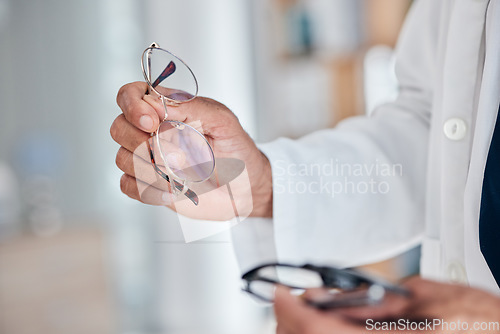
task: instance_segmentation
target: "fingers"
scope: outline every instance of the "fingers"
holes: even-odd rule
[[[358,334],[365,333],[365,328],[354,324],[350,323],[333,312],[322,312],[310,307],[297,297],[291,295],[286,288],[278,286],[275,295],[275,312],[280,332],[290,334],[325,334],[329,333]]]
[[[451,285],[428,280],[425,280],[418,276],[414,276],[404,281],[403,285],[410,291],[412,297],[415,301],[428,299],[432,299],[438,296],[443,296],[447,295],[448,291],[448,287],[453,288],[451,289],[458,287]]]
[[[155,94],[147,95],[148,85],[143,82],[135,82],[122,86],[117,95],[117,103],[122,110],[125,117],[132,125],[146,132],[150,133],[156,130],[164,116],[164,107],[162,101]],[[205,134],[213,133],[223,125],[227,125],[228,121],[238,124],[237,119],[227,107],[220,103],[210,99],[202,97],[198,97],[188,103],[182,103],[177,106],[167,106],[168,120],[175,120],[187,123],[201,122],[201,126]]]
[[[412,278],[404,284],[411,292],[411,296],[404,296],[388,291],[380,304],[359,306],[347,308],[340,308],[336,310],[337,313],[349,319],[361,321],[368,318],[373,319],[393,319],[408,316],[408,309],[419,299],[415,290],[417,285],[421,285],[422,280],[417,278]]]
[[[155,107],[150,103],[147,102],[144,98],[147,92],[148,87],[145,82],[133,82],[135,83],[130,83],[121,87],[117,95],[117,103],[128,121],[133,125],[143,131],[151,133],[156,130],[160,122],[160,117],[163,118],[163,110]],[[148,97],[152,99],[153,95]]]
[[[402,296],[389,293],[389,294],[385,296],[381,304],[346,308],[341,308],[335,311],[345,317],[355,320],[375,319],[396,318],[404,315],[407,308],[411,303],[413,299]]]
[[[167,106],[168,115],[167,119],[180,121],[188,124],[193,123],[200,122],[203,133],[208,135],[212,134],[216,135],[218,131],[226,135],[230,135],[228,131],[238,132],[241,128],[236,117],[227,107],[220,103],[211,99],[202,97],[197,97],[187,103],[181,103],[177,106]],[[146,132],[150,133],[156,130],[164,116],[164,107],[162,101],[154,94],[147,94],[148,86],[145,82],[133,82],[121,87],[117,95],[117,103],[122,110],[125,117],[132,125]]]
[[[150,161],[149,153],[146,142],[150,138],[150,134],[144,132],[138,129],[134,126],[127,120],[123,114],[121,114],[116,118],[111,127],[110,132],[111,135],[114,140],[129,151],[139,156],[145,160]]]
[[[139,180],[146,184],[147,184],[164,191],[168,191],[170,188],[169,182],[164,179],[157,174],[150,162],[146,161],[122,147],[118,151],[116,158],[116,164],[120,170],[121,170],[126,174]]]
[[[275,293],[275,301],[274,308],[277,321],[281,332],[286,333],[298,333],[305,332],[307,320],[303,318],[310,316],[311,311],[302,305],[303,302],[290,294],[286,288],[278,286]]]
[[[131,198],[139,201],[146,204],[161,206],[168,206],[172,204],[173,200],[172,194],[166,191],[163,191],[124,173],[120,181],[120,187],[122,192]]]
[[[174,107],[167,107],[168,115],[167,119],[179,121],[189,124],[205,135],[213,138],[228,137],[234,136],[238,131],[242,131],[241,127],[236,117],[227,107],[220,103],[211,99],[202,97],[198,97],[187,103],[182,103]]]

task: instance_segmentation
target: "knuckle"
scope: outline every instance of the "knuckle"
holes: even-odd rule
[[[120,181],[120,190],[123,192],[121,193],[127,194],[128,192],[128,186],[129,180],[125,173],[121,178]]]
[[[126,97],[127,93],[130,88],[132,84],[133,83],[129,83],[124,85],[118,90],[118,91],[116,100],[118,104],[120,104],[120,100],[121,101]]]
[[[119,142],[119,138],[120,130],[121,127],[119,123],[122,121],[123,115],[124,114],[121,114],[115,119],[110,128],[110,134],[113,140],[118,143]]]
[[[124,101],[125,89],[123,85],[119,90],[116,97],[116,104],[121,108],[122,103],[123,99]]]
[[[136,198],[137,196],[137,186],[135,183],[135,178],[132,177],[126,174],[123,174],[120,180],[120,188],[121,192],[132,198]]]
[[[125,165],[126,161],[126,153],[122,146],[121,146],[116,155],[115,162],[117,166],[121,169]]]
[[[110,134],[113,140],[116,141],[117,141],[117,130],[116,119],[112,124],[110,128]]]

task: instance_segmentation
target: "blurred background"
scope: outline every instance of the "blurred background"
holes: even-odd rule
[[[240,274],[227,233],[189,244],[184,242],[176,215],[163,208],[151,207],[133,201],[119,192],[120,173],[114,162],[117,146],[109,136],[109,127],[120,111],[114,101],[120,85],[141,79],[140,58],[142,51],[153,41],[174,52],[190,65],[200,83],[200,94],[223,102],[237,114],[245,129],[260,143],[282,136],[296,138],[315,130],[330,127],[346,117],[368,113],[379,104],[391,100],[397,92],[393,69],[393,48],[402,22],[410,5],[408,0],[0,0],[0,333],[11,334],[103,333],[138,334],[163,333],[185,334],[196,333],[272,333],[274,329],[272,310],[257,305],[240,291]],[[417,270],[418,252],[414,251],[396,259],[368,267],[387,277],[396,278]]]

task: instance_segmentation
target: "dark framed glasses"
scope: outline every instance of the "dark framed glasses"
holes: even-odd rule
[[[356,306],[381,303],[387,292],[395,293],[406,297],[409,296],[409,291],[399,286],[372,277],[353,269],[340,269],[332,267],[318,266],[307,264],[300,266],[276,263],[271,263],[260,266],[246,273],[242,277],[244,284],[243,290],[265,302],[273,302],[276,288],[279,284],[290,288],[292,293],[303,296],[307,303],[321,309],[326,309],[340,307]]]
[[[149,94],[155,95],[161,100],[166,115],[156,131],[151,134],[151,140],[147,142],[152,164],[157,174],[169,182],[171,190],[175,195],[182,194],[191,200],[193,204],[198,205],[199,199],[196,193],[190,189],[190,184],[205,181],[211,177],[215,169],[215,160],[213,150],[201,130],[192,125],[178,121],[168,120],[168,106],[174,107],[192,100],[196,98],[198,91],[198,84],[196,78],[190,68],[178,57],[166,50],[160,48],[155,42],[143,51],[141,65],[144,78],[148,84]]]

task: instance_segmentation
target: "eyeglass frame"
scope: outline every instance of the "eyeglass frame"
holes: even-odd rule
[[[326,266],[318,266],[310,264],[298,265],[274,262],[261,265],[248,271],[241,277],[245,284],[242,290],[263,301],[272,303],[273,300],[266,298],[261,295],[254,292],[250,287],[253,281],[260,281],[288,287],[292,289],[299,289],[306,290],[307,288],[297,286],[287,285],[272,279],[258,276],[258,272],[262,269],[268,267],[282,267],[311,270],[319,274],[323,283],[323,288],[330,288],[342,290],[345,292],[353,292],[365,284],[369,287],[380,287],[387,291],[406,297],[411,295],[410,291],[400,286],[370,276],[355,269],[349,268],[343,269]],[[361,304],[359,300],[354,301],[347,298],[342,300],[334,301],[330,303],[317,303],[306,299],[306,303],[321,309],[327,309],[336,307],[355,306],[365,304],[371,302],[367,300]],[[339,276],[344,280],[338,281]],[[348,286],[344,283],[349,282]]]
[[[164,117],[157,130],[151,133],[151,137],[156,136],[156,143],[159,148],[160,146],[159,134],[158,132],[163,122],[173,122],[181,124],[190,128],[200,135],[205,141],[208,146],[209,146],[213,161],[213,166],[209,176],[202,180],[196,181],[188,181],[193,183],[202,182],[207,180],[213,175],[215,168],[215,159],[212,147],[203,134],[193,127],[180,121],[167,121],[168,114],[167,106],[177,106],[183,103],[189,102],[195,99],[198,93],[198,82],[191,68],[179,57],[167,50],[160,48],[159,44],[154,42],[143,51],[141,58],[141,66],[142,72],[148,86],[148,91],[153,90],[158,96],[162,102],[165,112]],[[178,60],[187,68],[193,77],[196,88],[192,98],[181,101],[172,99],[159,92],[156,88],[160,83],[175,71],[175,63],[173,71],[167,74],[160,80],[163,75],[170,65],[170,63],[155,81],[151,83],[151,57],[146,58],[148,62],[147,71],[144,66],[144,57],[146,53],[150,54],[153,49],[164,51]],[[157,174],[166,180],[171,185],[172,191],[176,189],[191,200],[195,205],[199,205],[199,199],[197,194],[186,186],[187,180],[183,180],[176,175],[168,166],[162,150],[159,150],[160,156],[168,173],[163,172],[158,166],[155,159],[153,146],[148,139],[147,144],[150,155],[151,162]]]

